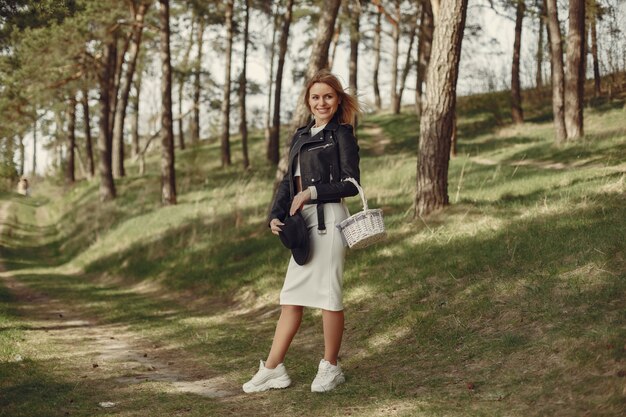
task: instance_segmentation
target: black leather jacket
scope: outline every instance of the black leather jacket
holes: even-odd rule
[[[346,124],[340,124],[334,117],[324,128],[321,132],[311,137],[310,130],[314,122],[297,130],[292,139],[289,155],[288,171],[279,185],[268,220],[275,218],[283,221],[288,215],[292,200],[297,192],[294,180],[294,176],[298,153],[300,157],[300,165],[302,186],[303,190],[310,186],[316,186],[317,198],[308,203],[312,204],[337,201],[342,198],[357,195],[358,191],[354,184],[342,180],[352,177],[360,184],[359,157],[359,149],[353,131],[353,126]]]

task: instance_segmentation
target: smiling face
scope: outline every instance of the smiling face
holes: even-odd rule
[[[313,84],[309,90],[308,103],[311,111],[315,119],[316,126],[324,125],[330,121],[336,112],[341,101],[336,91],[329,85],[325,83],[319,82]]]

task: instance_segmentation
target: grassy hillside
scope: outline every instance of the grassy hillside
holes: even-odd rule
[[[418,125],[413,113],[368,115],[359,128],[362,179],[371,207],[383,207],[389,238],[382,244],[348,254],[344,279],[347,324],[341,358],[348,382],[327,395],[313,395],[308,390],[323,350],[320,313],[309,310],[286,362],[295,385],[287,390],[247,396],[238,391],[267,353],[278,313],[277,300],[289,254],[264,225],[274,171],[264,160],[263,138],[251,137],[252,170],[241,172],[239,141],[233,144],[234,167],[220,169],[219,143],[205,143],[177,154],[178,206],[161,207],[157,155],[147,162],[147,176],[136,176],[137,166],[128,166],[129,176],[118,182],[119,197],[115,202],[99,203],[96,182],[82,182],[69,189],[38,183],[31,199],[4,194],[6,215],[0,250],[5,268],[0,289],[0,416],[58,415],[187,416],[215,415],[424,416],[619,416],[626,407],[626,183],[626,112],[623,101],[600,103],[585,110],[585,139],[562,147],[553,146],[551,120],[540,96],[527,112],[529,122],[521,126],[508,126],[502,94],[469,97],[460,101],[458,157],[451,161],[449,179],[450,208],[431,217],[412,220]],[[210,380],[227,394],[219,399],[172,391],[172,382],[153,378],[138,384],[120,383],[146,369],[93,367],[92,339],[74,334],[76,351],[68,351],[36,323],[23,304],[33,300],[54,310],[65,304],[77,316],[105,329],[121,329],[151,356],[158,355],[187,380]],[[117,403],[113,409],[97,407],[105,399]],[[359,199],[349,199],[350,211],[360,210]]]

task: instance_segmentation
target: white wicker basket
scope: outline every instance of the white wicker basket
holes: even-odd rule
[[[386,237],[386,233],[383,220],[383,214],[381,209],[368,209],[367,201],[362,188],[354,178],[349,178],[345,180],[352,182],[357,188],[363,204],[363,210],[347,218],[337,225],[349,247],[353,249],[363,248],[383,239]]]

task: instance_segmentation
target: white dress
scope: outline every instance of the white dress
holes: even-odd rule
[[[289,263],[283,287],[280,294],[280,305],[294,305],[319,308],[334,311],[343,311],[342,294],[342,282],[345,254],[345,246],[341,233],[336,225],[349,216],[347,208],[343,203],[325,203],[324,208],[324,216],[327,234],[318,234],[317,206],[313,204],[303,205],[302,214],[308,227],[311,249],[309,261],[304,265],[298,265],[292,256]]]

